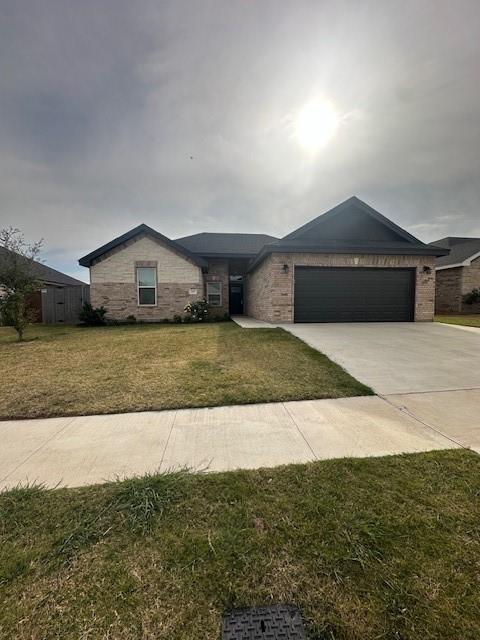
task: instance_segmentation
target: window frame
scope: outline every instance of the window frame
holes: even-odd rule
[[[157,294],[158,296],[157,287],[157,267],[136,267],[136,274],[137,296],[137,307],[157,307]],[[151,269],[154,273],[154,285],[141,285],[138,272],[141,269]],[[154,303],[140,303],[140,289],[154,289]]]
[[[223,293],[222,281],[210,281],[206,283],[206,297],[208,305],[212,307],[222,307],[223,300],[222,291]],[[211,304],[209,297],[211,295],[219,296],[219,300],[218,304]],[[209,286],[214,285],[219,287],[218,292],[212,293],[209,292]]]

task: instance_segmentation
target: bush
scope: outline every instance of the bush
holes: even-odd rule
[[[207,321],[209,312],[209,306],[205,299],[187,304],[184,310],[188,314],[187,317],[189,322],[202,322]]]
[[[81,322],[88,326],[98,326],[106,324],[105,316],[107,311],[103,306],[95,308],[94,309],[90,303],[84,303],[81,311],[79,317]]]
[[[127,315],[125,322],[128,324],[135,324],[137,321],[136,316],[132,314],[128,316]]]
[[[182,317],[180,315],[176,314],[173,317],[173,322],[178,324],[182,322]]]
[[[466,304],[471,305],[480,302],[480,288],[474,288],[472,291],[465,295],[464,294],[463,300]]]

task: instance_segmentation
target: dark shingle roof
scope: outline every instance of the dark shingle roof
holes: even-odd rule
[[[85,285],[86,283],[67,275],[39,262],[33,262],[33,272],[36,278],[41,282],[66,286],[72,286]],[[8,255],[8,250],[3,247],[0,247],[0,260],[4,259],[5,256]]]
[[[480,253],[480,238],[447,237],[430,243],[430,245],[444,247],[450,249],[449,255],[438,257],[436,263],[436,267],[452,267],[463,263],[471,259],[475,255]]]
[[[175,242],[183,246],[191,252],[206,256],[254,256],[267,244],[274,242],[277,238],[266,234],[234,233],[214,233],[204,232],[176,239]]]
[[[315,218],[277,241],[266,245],[250,265],[251,270],[270,253],[304,252],[321,253],[409,255],[431,255],[436,256],[446,254],[448,249],[425,244],[365,203],[355,196],[353,196],[325,213]]]
[[[185,247],[165,236],[147,225],[143,223],[109,242],[83,257],[78,260],[81,266],[89,267],[95,259],[131,239],[142,234],[150,236],[160,241],[176,250],[187,257],[193,262],[202,268],[207,266],[206,262]]]

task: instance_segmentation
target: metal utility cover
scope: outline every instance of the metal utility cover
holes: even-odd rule
[[[274,605],[230,610],[224,614],[221,640],[306,640],[302,617],[298,608],[290,605]]]

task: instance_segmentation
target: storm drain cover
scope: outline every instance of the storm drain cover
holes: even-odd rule
[[[290,605],[274,605],[270,606],[256,607],[241,609],[233,609],[226,612],[223,619],[222,634],[222,640],[306,640],[302,617],[298,608]]]

